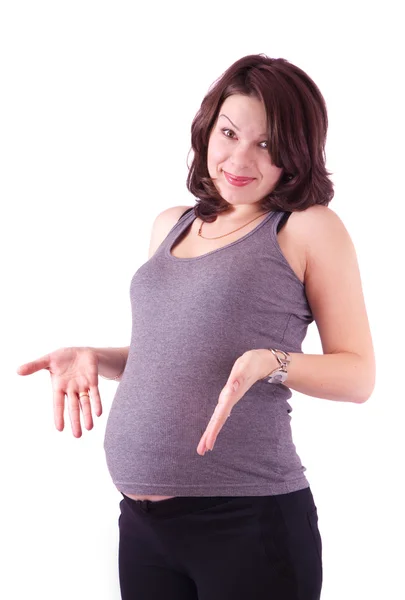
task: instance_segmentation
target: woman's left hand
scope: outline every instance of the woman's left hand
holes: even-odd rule
[[[197,448],[197,453],[203,456],[207,450],[212,450],[218,435],[223,426],[230,415],[233,408],[251,387],[259,380],[265,377],[273,369],[278,365],[276,359],[270,351],[266,349],[253,349],[246,352],[237,359],[234,364],[227,382],[225,386],[220,393],[218,403],[211,419],[204,433],[201,438]]]

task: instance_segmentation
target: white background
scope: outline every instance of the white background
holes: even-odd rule
[[[131,328],[129,285],[134,271],[146,261],[152,222],[158,213],[169,206],[194,204],[185,186],[191,122],[209,86],[238,58],[255,52],[285,58],[301,67],[317,82],[327,102],[330,123],[327,146],[327,168],[334,173],[335,197],[330,206],[342,218],[356,246],[377,359],[377,383],[370,401],[361,405],[312,398],[293,393],[293,436],[317,504],[324,556],[323,600],[405,597],[403,574],[403,473],[403,292],[403,163],[404,115],[402,30],[398,2],[318,2],[245,2],[157,3],[141,6],[135,2],[75,0],[60,2],[5,0],[0,9],[0,65],[1,321],[1,427],[0,596],[6,600],[33,598],[119,600],[117,556],[120,495],[109,478],[102,446],[106,421],[117,383],[99,380],[104,413],[80,439],[73,438],[68,420],[63,434],[54,429],[50,378],[46,370],[24,378],[15,373],[18,366],[62,346],[128,346]],[[303,352],[322,352],[315,324],[310,327]]]

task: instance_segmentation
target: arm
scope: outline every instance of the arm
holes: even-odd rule
[[[305,290],[321,339],[323,355],[292,353],[285,385],[299,392],[310,396],[332,400],[359,403],[365,402],[371,395],[375,385],[375,360],[372,341],[364,299],[356,253],[349,235],[339,217],[327,207],[315,206],[301,212],[294,212],[289,219],[290,232],[306,257]],[[263,378],[278,365],[275,357],[267,349],[260,352],[263,363]]]

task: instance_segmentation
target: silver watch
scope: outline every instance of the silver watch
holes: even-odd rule
[[[278,349],[274,349],[270,348],[269,351],[271,351],[276,358],[280,366],[277,367],[266,376],[262,379],[269,383],[278,384],[283,383],[287,380],[288,372],[287,368],[289,363],[291,362],[291,357],[289,353]],[[280,353],[281,357],[277,354]]]

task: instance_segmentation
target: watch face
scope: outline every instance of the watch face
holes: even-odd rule
[[[284,372],[277,372],[270,378],[272,383],[282,383],[286,380],[287,376],[288,375]]]

